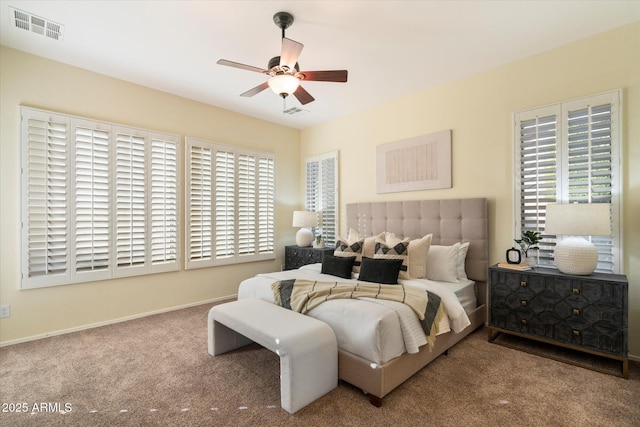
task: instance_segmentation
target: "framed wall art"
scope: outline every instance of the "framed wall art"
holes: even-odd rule
[[[451,188],[452,184],[451,165],[451,129],[434,133],[383,144],[377,146],[377,193],[383,193]]]

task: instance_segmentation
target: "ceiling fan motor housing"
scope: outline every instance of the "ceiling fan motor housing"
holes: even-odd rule
[[[280,56],[276,56],[276,57],[271,58],[268,63],[267,70],[276,72],[276,74],[285,71],[280,69]],[[288,70],[295,73],[299,72],[299,64],[296,62],[294,69],[295,70]]]

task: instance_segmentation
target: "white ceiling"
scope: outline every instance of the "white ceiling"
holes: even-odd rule
[[[1,0],[0,43],[12,48],[187,98],[295,128],[301,129],[380,104],[396,98],[491,68],[640,20],[640,1],[470,1],[135,1],[41,1]],[[271,18],[277,11],[287,11],[295,17],[285,36],[305,45],[299,60],[301,70],[348,69],[348,83],[304,82],[302,86],[317,99],[303,107],[292,97],[287,98],[287,107],[298,106],[306,111],[293,116],[284,115],[282,99],[268,89],[249,99],[238,95],[267,80],[263,74],[217,65],[216,61],[221,58],[266,69],[268,60],[280,54],[281,32]],[[57,41],[13,27],[9,6],[64,25],[63,39]]]

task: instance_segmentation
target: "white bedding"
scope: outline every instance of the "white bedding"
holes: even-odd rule
[[[466,313],[469,314],[476,309],[477,305],[476,293],[475,286],[475,282],[471,280],[467,279],[458,279],[458,283],[448,283],[446,284],[455,294],[463,308]]]
[[[368,299],[345,299],[327,301],[309,312],[308,315],[323,321],[330,325],[335,332],[339,348],[381,365],[406,352],[415,353],[428,341],[415,313],[406,305],[398,302]],[[470,321],[463,306],[458,299],[456,292],[467,296],[466,306],[470,305],[466,289],[473,288],[473,282],[457,284],[430,281],[425,279],[399,280],[405,285],[420,287],[436,294],[441,298],[447,315],[439,325],[439,334],[450,331],[459,332],[469,325]],[[276,281],[296,278],[323,281],[354,281],[320,273],[322,264],[305,265],[297,270],[261,274],[241,282],[238,293],[238,299],[257,298],[274,303],[271,285]],[[475,291],[473,304],[475,309]]]

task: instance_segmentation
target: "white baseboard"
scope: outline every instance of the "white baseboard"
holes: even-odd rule
[[[160,314],[201,305],[206,304],[220,303],[237,299],[237,295],[234,295],[182,305],[138,314],[110,320],[62,330],[50,332],[18,339],[0,342],[0,347],[3,347],[28,342],[50,337],[91,329],[141,318],[153,315]]]

